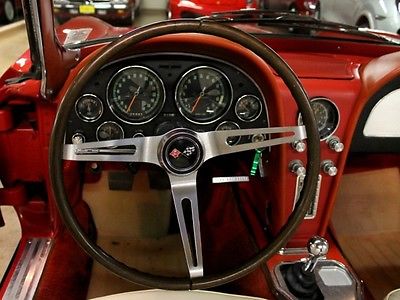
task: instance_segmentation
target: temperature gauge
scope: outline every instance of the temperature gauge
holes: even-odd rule
[[[249,122],[254,120],[258,118],[261,113],[261,101],[256,96],[250,95],[245,95],[238,99],[238,100],[235,107],[235,112],[238,118],[242,120],[243,121]]]

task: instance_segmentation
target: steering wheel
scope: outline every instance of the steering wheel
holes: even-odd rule
[[[57,205],[63,221],[81,247],[93,258],[114,273],[127,280],[149,287],[165,289],[204,289],[230,282],[247,274],[264,262],[283,247],[303,219],[315,193],[319,168],[319,139],[315,119],[306,94],[300,82],[285,62],[270,48],[254,37],[238,29],[206,20],[173,20],[148,25],[130,33],[103,48],[81,71],[67,90],[58,110],[51,137],[49,152],[51,183]],[[239,130],[199,132],[178,128],[159,136],[138,137],[125,139],[77,144],[63,144],[69,116],[82,89],[91,77],[117,54],[131,46],[152,38],[175,33],[200,33],[227,39],[252,51],[273,68],[283,80],[289,89],[297,104],[305,125],[289,127],[273,127]],[[271,243],[243,264],[220,274],[204,275],[201,242],[196,179],[198,169],[209,159],[222,155],[283,144],[304,139],[308,137],[307,170],[304,186],[296,206],[285,224]],[[69,203],[63,181],[63,159],[83,161],[120,161],[149,163],[161,166],[168,174],[190,278],[172,278],[145,273],[122,263],[104,251],[88,236],[80,226]],[[227,141],[228,137],[261,134],[268,136],[274,134],[280,136],[262,141],[231,145]],[[190,205],[192,226],[187,226],[188,222],[185,218],[183,205]],[[170,155],[176,148],[183,145],[190,155]],[[190,242],[189,235],[194,236],[194,246]]]

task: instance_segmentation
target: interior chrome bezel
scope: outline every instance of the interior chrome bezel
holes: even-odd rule
[[[86,122],[91,123],[96,121],[100,119],[103,114],[104,110],[104,106],[103,103],[97,95],[89,93],[85,93],[87,94],[84,94],[76,100],[75,105],[75,112],[78,118],[83,121]],[[90,97],[94,99],[100,103],[101,108],[99,116],[93,119],[87,118],[79,114],[78,106],[78,102],[85,97]]]
[[[320,141],[324,141],[328,139],[333,136],[336,132],[339,126],[341,120],[340,111],[338,107],[334,102],[334,101],[326,97],[315,97],[310,99],[310,104],[311,106],[312,102],[319,101],[325,101],[330,103],[335,108],[338,118],[337,122],[334,129],[331,131],[329,135],[321,139],[320,137]],[[298,125],[302,125],[302,118],[300,113],[298,113],[298,119],[297,123]]]
[[[164,83],[160,76],[152,69],[145,66],[139,65],[131,65],[123,68],[119,70],[111,77],[107,83],[106,90],[106,95],[107,103],[113,115],[120,120],[125,123],[135,125],[140,125],[145,124],[151,121],[159,115],[163,108],[165,104],[166,98],[166,92]],[[152,113],[150,117],[142,121],[137,121],[131,120],[127,117],[123,117],[118,115],[116,111],[115,105],[110,102],[111,101],[109,95],[110,87],[111,83],[114,79],[117,76],[128,69],[132,69],[133,68],[137,68],[145,70],[149,72],[159,81],[161,89],[163,93],[161,103],[157,109]]]
[[[235,113],[238,118],[242,121],[247,122],[252,122],[258,119],[261,115],[263,110],[263,106],[261,101],[257,96],[250,94],[246,94],[238,98],[238,99],[235,104]],[[259,110],[258,112],[253,118],[249,119],[245,119],[241,117],[240,116],[237,111],[238,104],[244,97],[251,97],[257,100],[259,104]]]
[[[206,125],[214,123],[222,118],[230,109],[232,105],[233,101],[233,89],[232,84],[228,77],[224,72],[219,69],[215,67],[204,65],[199,66],[195,67],[188,70],[182,75],[175,87],[175,93],[174,100],[177,108],[180,114],[187,120],[192,123],[199,125]],[[199,69],[209,69],[214,71],[220,74],[227,81],[230,93],[229,103],[224,109],[222,113],[218,116],[208,121],[199,121],[189,117],[184,113],[181,105],[178,100],[178,91],[180,86],[187,75],[192,72]]]
[[[104,122],[97,127],[96,132],[96,137],[97,141],[101,142],[102,141],[107,141],[105,140],[100,140],[98,137],[98,133],[100,128],[106,124],[116,124],[114,125],[118,126],[122,133],[122,137],[121,137],[117,140],[124,139],[125,135],[125,133],[122,127],[122,126],[117,123],[113,121],[106,121]]]

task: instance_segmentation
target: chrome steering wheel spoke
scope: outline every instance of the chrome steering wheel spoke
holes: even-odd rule
[[[198,137],[204,145],[205,150],[204,157],[204,161],[222,155],[257,149],[295,142],[296,141],[305,139],[307,137],[305,127],[306,126],[278,127],[271,127],[252,129],[224,130],[198,133]],[[263,136],[265,140],[257,141],[252,141],[235,145],[231,145],[227,142],[228,138],[240,137],[242,136]],[[278,134],[281,136],[271,138],[272,134]]]
[[[140,137],[96,142],[92,142],[77,144],[65,144],[63,150],[63,160],[86,161],[101,161],[124,162],[142,162],[160,165],[157,154],[158,146],[163,136],[152,136],[150,137]]]
[[[170,174],[169,175],[171,186],[171,190],[175,207],[178,222],[182,241],[187,265],[188,267],[190,278],[203,277],[203,262],[199,214],[198,203],[196,177],[198,172],[194,172],[185,176],[177,176]]]

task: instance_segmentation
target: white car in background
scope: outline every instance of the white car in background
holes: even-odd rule
[[[383,30],[396,33],[400,33],[400,0],[322,0],[318,0],[316,16],[322,20],[348,24],[357,26],[359,27]]]

